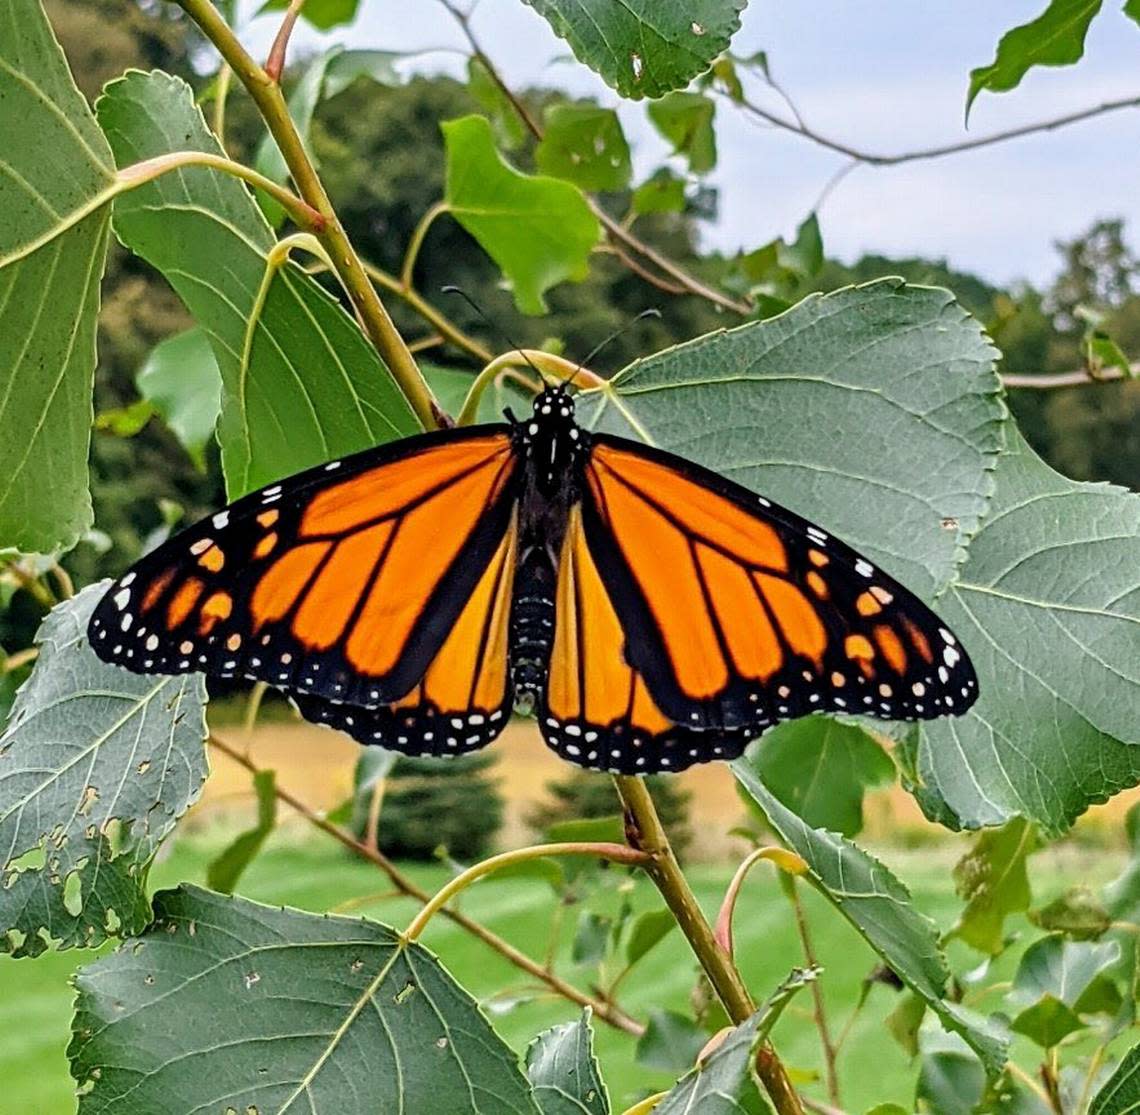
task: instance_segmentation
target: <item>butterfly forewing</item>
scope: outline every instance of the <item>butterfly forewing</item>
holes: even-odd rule
[[[621,439],[599,436],[594,440],[584,488],[583,520],[587,542],[624,633],[627,661],[640,672],[662,713],[679,724],[710,730],[746,731],[818,710],[865,713],[889,719],[922,719],[963,711],[976,697],[977,685],[972,666],[954,636],[927,606],[879,569],[821,529],[724,478],[674,456]]]
[[[140,562],[107,593],[92,617],[89,635],[102,658],[139,671],[171,673],[193,671],[260,679],[291,691],[368,707],[399,701],[425,676],[509,535],[517,496],[517,463],[505,427],[425,434],[312,470],[253,494],[177,536]]]

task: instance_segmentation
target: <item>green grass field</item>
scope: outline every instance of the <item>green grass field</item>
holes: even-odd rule
[[[76,1109],[65,1054],[73,995],[67,977],[91,955],[68,951],[31,960],[0,959],[0,1106],[3,1115],[63,1115]],[[252,867],[239,888],[243,895],[261,901],[323,911],[345,901],[384,890],[387,882],[369,865],[352,859],[331,843],[315,841],[298,844],[279,836]],[[915,1069],[885,1031],[882,1023],[896,1001],[895,992],[876,986],[841,1051],[844,1108],[855,1113],[888,1099],[908,1106],[912,1100]],[[747,981],[760,996],[802,959],[787,903],[767,869],[759,868],[751,875],[736,911],[736,951]],[[463,895],[462,909],[538,957],[544,954],[549,937],[551,895],[542,882],[515,879],[482,883]],[[807,895],[807,911],[825,972],[823,986],[834,1030],[841,1030],[875,958],[857,935],[817,895]],[[682,938],[675,932],[644,960],[638,973],[623,986],[622,1002],[638,1017],[652,1007],[686,1008],[694,981],[694,963]],[[443,918],[431,923],[423,941],[478,998],[525,985],[517,970]],[[952,923],[956,907],[947,852],[889,853],[885,857],[909,885],[920,908],[944,927]],[[632,1038],[596,1024],[597,1049],[617,1113],[647,1092],[669,1085],[668,1077],[635,1064]],[[785,1014],[776,1031],[775,1042],[788,1064],[809,1074],[820,1067],[817,1035],[807,1014],[806,994]],[[571,1016],[574,1008],[560,1000],[540,999],[494,1015],[494,1026],[519,1051],[540,1029]],[[1050,896],[1078,879],[1095,884],[1109,878],[1120,868],[1120,854],[1100,852],[1061,856],[1048,870],[1040,863],[1037,879],[1049,879]],[[151,874],[156,889],[183,880],[203,883],[208,851],[203,844],[184,838]],[[697,866],[689,874],[706,911],[714,913],[730,873],[729,867]],[[402,927],[415,911],[412,902],[389,898],[355,907],[353,911]],[[433,888],[444,879],[443,869],[418,865],[409,869],[425,887]],[[657,904],[650,885],[639,881],[633,898],[639,910]],[[571,925],[560,934],[560,956],[568,957]],[[971,960],[965,952],[956,956],[962,968]],[[1011,970],[1015,959],[1008,955],[1000,965]],[[822,1098],[818,1086],[806,1086]]]

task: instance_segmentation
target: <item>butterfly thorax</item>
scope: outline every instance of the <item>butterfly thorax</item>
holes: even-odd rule
[[[513,436],[523,459],[522,490],[519,503],[519,555],[511,617],[511,674],[517,697],[524,706],[540,696],[547,672],[554,631],[555,595],[559,558],[571,508],[580,498],[583,467],[588,457],[589,435],[575,421],[573,399],[560,387],[546,389],[536,398],[530,419],[514,423]]]

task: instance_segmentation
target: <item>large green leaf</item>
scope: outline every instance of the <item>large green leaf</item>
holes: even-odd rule
[[[1006,33],[999,42],[994,62],[971,71],[967,103],[967,114],[977,95],[984,89],[996,92],[1008,91],[1016,87],[1030,68],[1037,65],[1061,66],[1078,62],[1083,55],[1085,39],[1089,25],[1102,7],[1102,0],[1051,0],[1046,10],[1037,18]]]
[[[110,935],[139,932],[148,922],[150,909],[144,888],[146,867],[162,840],[198,795],[207,774],[204,682],[197,674],[176,678],[138,675],[99,661],[86,640],[87,619],[108,583],[103,581],[53,609],[37,634],[40,652],[33,674],[18,693],[5,734],[0,739],[0,876],[0,949],[19,955],[36,955],[55,940],[64,946],[94,946]]]
[[[906,982],[938,1016],[944,1028],[961,1036],[980,1057],[989,1075],[996,1075],[1005,1061],[1006,1043],[1002,1036],[982,1019],[945,998],[949,974],[935,925],[913,907],[907,889],[883,864],[837,834],[812,828],[779,801],[745,760],[732,763],[734,774],[762,810],[783,841],[809,864],[808,880],[844,915],[898,976]]]
[[[999,953],[1004,947],[1004,921],[1007,916],[1027,910],[1031,901],[1030,885],[1026,870],[1027,858],[1036,848],[1036,833],[1033,825],[1020,818],[1015,818],[999,829],[984,832],[977,837],[972,847],[954,867],[954,877],[958,894],[966,903],[953,932],[976,949],[993,954]]]
[[[378,923],[269,907],[187,886],[155,895],[155,923],[145,934],[81,971],[70,1055],[73,1075],[81,1085],[80,1115],[121,1115],[144,1112],[333,1112],[343,1115],[425,1111],[539,1115],[514,1053],[499,1039],[472,999],[422,946],[405,942],[397,931]]]
[[[223,379],[223,403],[218,435],[230,498],[307,467],[416,431],[419,425],[376,353],[337,302],[294,264],[287,264],[272,282],[245,359],[246,331],[266,269],[266,255],[274,244],[273,235],[246,188],[222,172],[192,167],[165,176],[120,198],[115,211],[115,230],[126,245],[164,273],[210,338]],[[109,85],[96,110],[121,165],[180,149],[219,150],[184,82],[158,73],[132,73]]]
[[[896,773],[893,762],[871,735],[859,726],[816,716],[782,724],[765,734],[762,746],[756,747],[745,761],[752,763],[765,784],[779,800],[813,828],[824,828],[849,837],[857,834],[863,827],[863,799],[866,790],[892,784]]]
[[[583,103],[560,103],[551,106],[546,112],[544,136],[534,152],[537,166],[545,174],[565,179],[589,191],[621,190],[629,185],[631,174],[631,154],[619,119],[614,110]]]
[[[908,741],[920,802],[928,814],[948,824],[970,827],[1000,824],[1016,814],[1038,822],[1047,832],[1061,831],[1092,802],[1101,801],[1140,780],[1140,632],[1140,498],[1110,485],[1077,483],[1054,473],[1017,436],[999,465],[990,513],[973,542],[959,579],[942,598],[939,609],[969,651],[979,676],[980,699],[965,716],[926,723]]]
[[[11,0],[0,8],[0,213],[0,369],[0,477],[0,545],[41,553],[72,546],[92,522],[87,465],[91,422],[98,288],[106,256],[110,193],[116,172],[112,155],[70,73],[38,0]],[[44,498],[46,477],[50,477],[50,498]]]
[[[797,969],[748,1020],[730,1031],[712,1053],[701,1061],[680,1080],[654,1110],[655,1115],[766,1115],[772,1110],[761,1093],[754,1067],[756,1049],[767,1036],[790,999],[801,989],[817,977],[815,971]]]
[[[1125,1054],[1108,1080],[1097,1093],[1089,1109],[1089,1115],[1133,1115],[1140,1107],[1140,1046],[1135,1046]]]
[[[964,541],[976,530],[992,486],[990,475],[1003,439],[1003,408],[992,364],[995,353],[976,322],[966,316],[947,291],[908,286],[891,279],[808,298],[779,317],[699,338],[628,365],[605,388],[583,394],[579,409],[584,423],[647,441],[698,461],[793,509],[858,548],[927,599],[948,582],[964,554]]]
[[[747,0],[692,0],[685,4],[648,0],[623,0],[622,4],[606,0],[525,0],[550,23],[555,33],[567,42],[579,60],[600,74],[607,83],[626,98],[658,97],[685,86],[699,74],[708,69],[716,57],[726,49],[739,24]]]
[[[154,347],[137,374],[136,383],[142,398],[153,406],[199,467],[204,466],[204,450],[214,432],[220,411],[222,384],[217,362],[208,337],[200,327],[193,327],[165,339]]]
[[[498,264],[511,286],[520,311],[534,315],[545,311],[544,291],[562,281],[584,279],[588,271],[588,256],[599,240],[600,226],[580,190],[569,182],[550,177],[525,175],[510,167],[495,150],[490,123],[482,116],[469,116],[442,123],[447,159],[445,197],[450,212]]]
[[[573,1022],[556,1025],[540,1034],[526,1051],[526,1072],[542,1115],[608,1115],[610,1108],[608,1096],[592,1046],[592,1032],[587,1011]]]

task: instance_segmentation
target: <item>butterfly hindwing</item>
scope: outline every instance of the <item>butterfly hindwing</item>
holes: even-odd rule
[[[147,556],[109,590],[94,612],[88,634],[103,659],[144,672],[175,673],[193,671],[263,680],[286,690],[372,708],[400,700],[420,681],[445,644],[512,531],[519,469],[506,426],[424,434],[321,466],[250,495],[182,533]]]
[[[459,616],[420,681],[399,702],[371,709],[304,694],[294,694],[294,701],[305,719],[345,731],[359,742],[411,755],[448,756],[476,750],[493,741],[506,726],[514,698],[509,673],[509,625],[517,546],[517,516],[512,516],[510,526]]]
[[[623,631],[626,659],[640,672],[664,717],[697,730],[748,731],[818,710],[867,714],[890,719],[922,719],[963,711],[976,698],[977,684],[972,666],[957,640],[930,608],[870,562],[822,530],[727,479],[672,455],[614,437],[597,435],[587,464],[582,516],[586,541]]]

